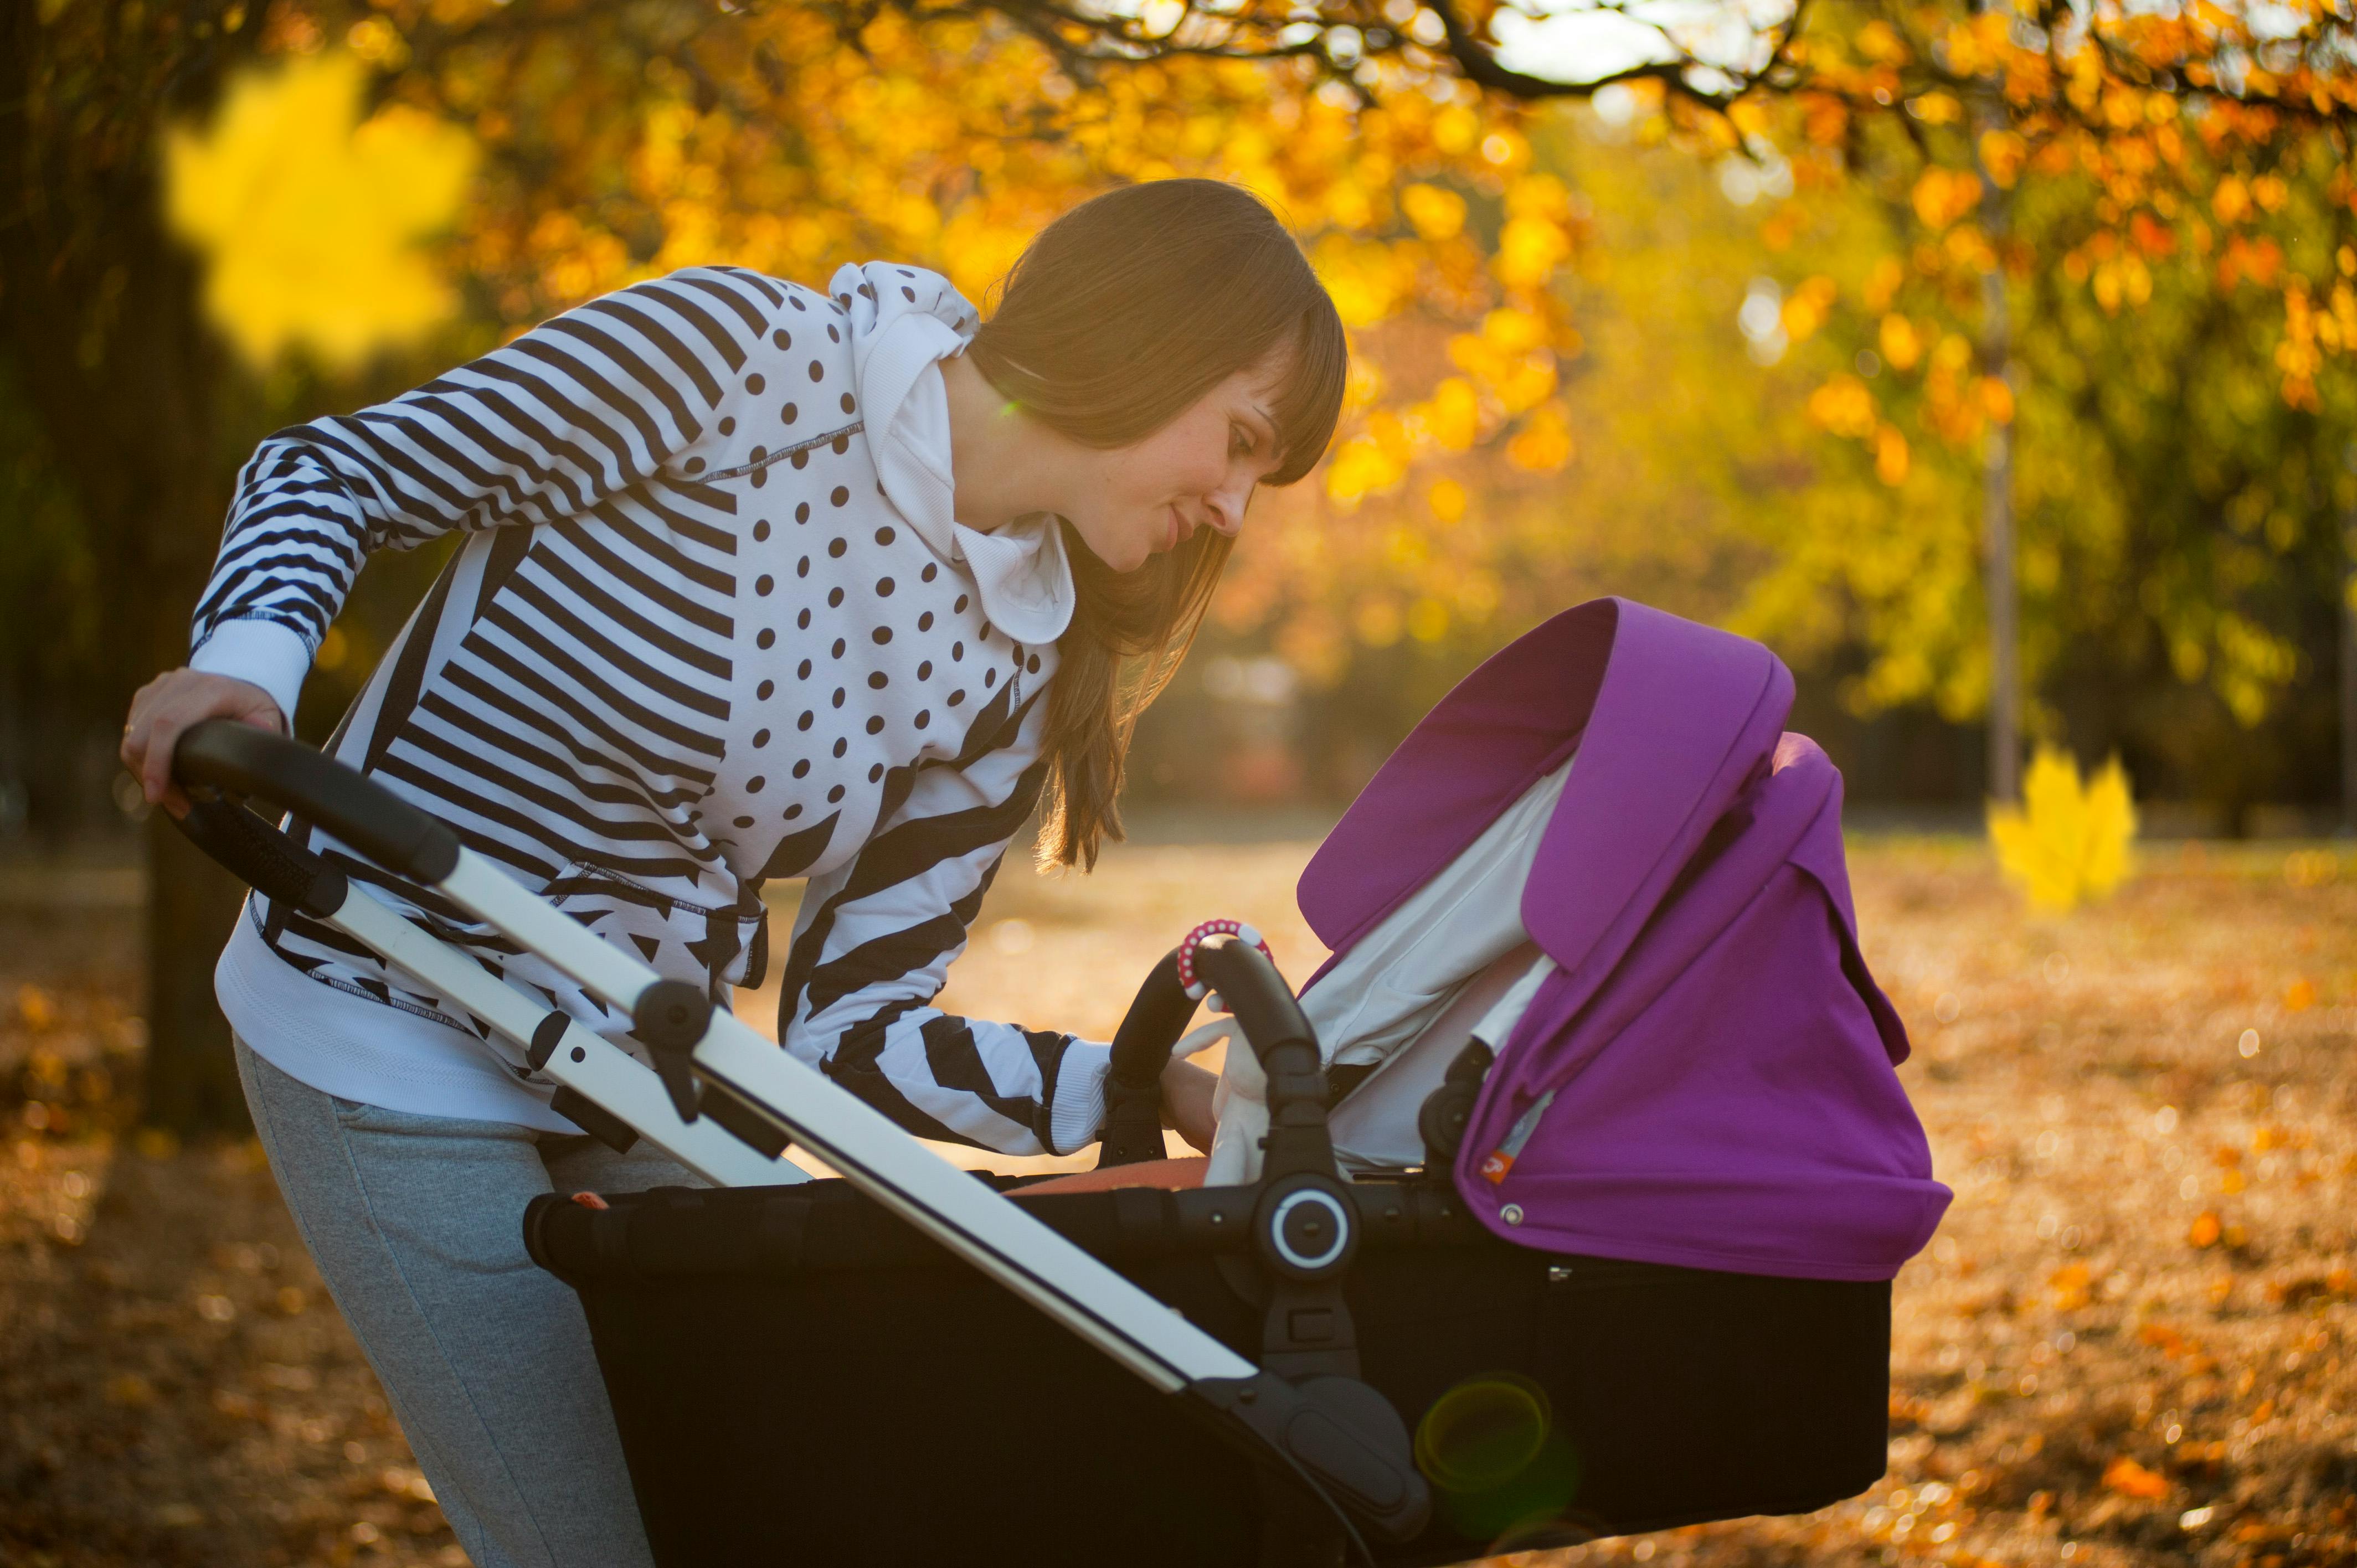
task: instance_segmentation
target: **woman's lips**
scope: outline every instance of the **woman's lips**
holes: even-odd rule
[[[1178,508],[1173,504],[1167,509],[1169,516],[1169,528],[1164,547],[1166,551],[1175,549],[1189,532]]]

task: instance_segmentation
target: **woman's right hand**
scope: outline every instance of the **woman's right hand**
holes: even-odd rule
[[[135,696],[124,731],[120,755],[126,768],[139,782],[147,803],[162,805],[175,818],[185,815],[191,802],[171,778],[171,763],[178,737],[190,726],[210,719],[224,718],[284,734],[285,723],[274,699],[258,685],[231,677],[179,668],[163,673],[141,688]]]

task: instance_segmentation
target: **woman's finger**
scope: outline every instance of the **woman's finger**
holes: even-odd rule
[[[150,804],[163,803],[167,794],[178,792],[171,779],[171,766],[178,739],[187,725],[167,713],[151,719],[144,729],[144,760],[140,774],[144,795]]]

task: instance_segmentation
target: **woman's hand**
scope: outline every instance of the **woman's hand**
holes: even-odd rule
[[[134,697],[119,752],[124,766],[139,782],[147,802],[163,806],[175,819],[185,815],[191,802],[170,777],[171,763],[178,739],[188,727],[210,719],[226,718],[282,734],[285,721],[272,697],[260,687],[235,678],[179,668],[165,672],[141,688]]]
[[[1181,1058],[1168,1063],[1160,1077],[1164,1126],[1176,1129],[1189,1144],[1200,1153],[1210,1153],[1218,1122],[1211,1105],[1219,1077]]]

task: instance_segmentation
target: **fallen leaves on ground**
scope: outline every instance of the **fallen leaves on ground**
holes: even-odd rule
[[[2281,848],[2148,847],[2140,878],[2108,903],[2061,918],[2025,915],[1977,843],[1869,839],[1852,846],[1861,927],[1870,961],[1909,1023],[1916,1053],[1902,1071],[1957,1200],[1936,1239],[1896,1281],[1889,1474],[1866,1495],[1805,1517],[1727,1522],[1507,1559],[1523,1568],[1628,1562],[1708,1568],[2202,1564],[2317,1568],[2357,1566],[2357,1243],[2351,1217],[2357,1181],[2357,875],[2287,875]],[[251,1145],[183,1149],[124,1131],[141,1033],[121,1003],[135,968],[91,969],[75,954],[129,951],[130,912],[113,939],[39,948],[13,930],[39,911],[0,908],[0,1561],[54,1568],[454,1563],[462,1560],[374,1381],[323,1292]],[[1308,844],[1114,846],[1095,878],[1001,875],[945,1003],[1104,1038],[1147,966],[1196,919],[1230,913],[1257,923],[1297,979],[1323,956],[1289,899]]]

